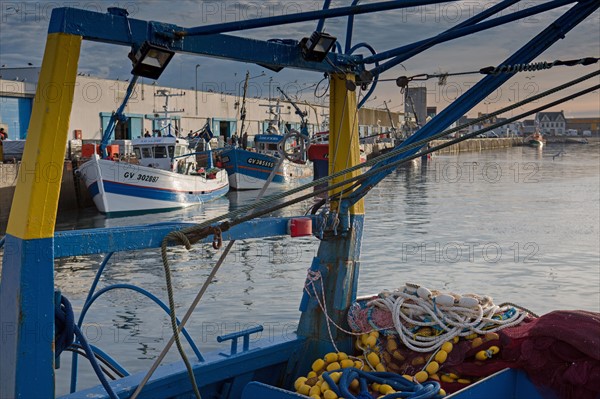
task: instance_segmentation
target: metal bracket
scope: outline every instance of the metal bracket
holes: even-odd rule
[[[261,325],[244,330],[220,336],[217,336],[217,342],[221,343],[228,340],[231,340],[231,346],[230,353],[228,354],[222,352],[219,354],[225,357],[230,357],[238,353],[237,351],[238,347],[238,338],[243,337],[243,343],[242,352],[247,352],[249,349],[249,335],[255,333],[264,331],[264,326]]]

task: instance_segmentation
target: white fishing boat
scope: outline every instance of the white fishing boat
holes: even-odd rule
[[[186,207],[206,202],[225,195],[229,190],[227,171],[213,167],[210,152],[205,165],[200,165],[197,161],[196,153],[189,153],[187,140],[173,136],[140,138],[132,141],[135,161],[121,162],[100,158],[97,154],[80,167],[79,171],[98,210],[103,213],[108,214],[127,212],[138,212],[161,211]]]

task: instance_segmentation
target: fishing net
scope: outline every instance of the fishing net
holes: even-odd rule
[[[402,289],[391,292],[384,291],[380,295],[355,301],[348,314],[348,322],[354,332],[364,334],[356,341],[356,347],[367,355],[372,352],[377,353],[386,370],[417,380],[436,380],[448,394],[463,389],[468,385],[505,368],[519,368],[525,370],[540,392],[549,392],[551,397],[571,399],[600,399],[600,314],[580,311],[565,311],[553,312],[538,318],[521,309],[511,305],[496,306],[490,297],[471,294],[463,295],[431,291],[419,286],[408,285]],[[368,343],[370,331],[379,331],[376,344]]]
[[[503,357],[512,367],[524,369],[534,384],[552,388],[559,398],[572,399],[600,399],[600,314],[586,311],[554,311],[529,322],[502,331],[503,349]]]

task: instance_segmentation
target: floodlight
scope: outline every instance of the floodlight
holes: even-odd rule
[[[335,43],[337,38],[324,32],[315,31],[309,38],[303,38],[300,44],[302,50],[303,58],[308,61],[314,61],[319,62],[323,61]]]
[[[132,60],[133,66],[132,74],[143,77],[146,77],[154,80],[158,79],[174,55],[175,52],[166,48],[152,44],[148,42],[144,42],[140,47],[138,51],[134,54],[132,50],[128,57]]]

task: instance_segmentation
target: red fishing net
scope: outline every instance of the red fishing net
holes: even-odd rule
[[[524,369],[535,385],[550,387],[562,399],[600,399],[600,313],[581,311],[555,311],[528,322],[501,331],[502,347],[502,358],[510,363],[511,367]]]

